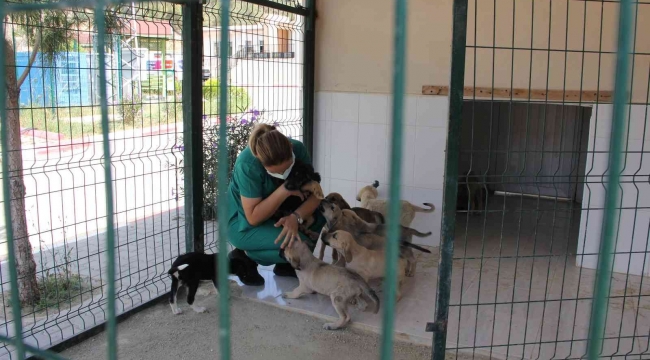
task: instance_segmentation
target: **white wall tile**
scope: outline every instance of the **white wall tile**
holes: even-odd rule
[[[381,94],[359,94],[359,123],[378,124],[388,124],[388,113],[389,95]]]
[[[416,133],[416,126],[405,126],[403,131],[403,143],[401,184],[405,186],[413,186],[414,178],[415,145]],[[386,158],[386,180],[390,180],[390,161],[391,163],[390,154],[390,142],[392,130],[388,125],[387,129],[389,145],[388,146],[388,152]]]
[[[629,139],[642,140],[645,133],[645,140],[650,140],[650,123],[646,123],[650,117],[650,108],[645,105],[631,105],[629,111],[629,127],[630,125],[629,134]]]
[[[330,121],[341,122],[347,122],[358,123],[359,119],[359,94],[355,93],[332,93],[331,106]]]
[[[447,127],[448,105],[448,98],[445,96],[424,96],[417,96],[417,126],[424,126]]]
[[[441,128],[417,127],[414,150],[415,154],[414,165],[414,179],[413,183],[415,187],[434,189],[442,189],[443,187],[446,138],[446,131]]]
[[[331,124],[331,137],[329,143],[331,154],[331,166],[330,177],[334,179],[339,179],[356,181],[357,171],[357,163],[358,123],[336,122]]]
[[[315,95],[316,99],[315,100],[315,121],[330,121],[331,117],[331,105],[332,93],[326,92],[317,92]]]
[[[376,180],[382,182],[386,182],[386,161],[388,150],[389,142],[386,125],[370,124],[359,124],[358,150],[357,181],[362,181],[371,183]]]
[[[416,125],[417,121],[417,96],[411,95],[407,95],[404,99],[404,124],[411,126]],[[388,108],[391,108],[390,104]],[[389,120],[391,115],[389,114]]]
[[[595,137],[605,137],[609,138],[609,135],[611,131],[611,125],[613,106],[609,104],[601,104],[593,107],[590,122],[590,128],[595,129]],[[594,133],[590,131],[590,139],[593,139]]]
[[[351,206],[354,206],[355,200],[357,194],[356,189],[356,182],[347,180],[335,179],[330,179],[329,192],[336,192],[340,194]]]
[[[314,124],[314,159],[313,159],[315,170],[320,173],[322,177],[330,177],[331,171],[331,154],[332,146],[330,146],[331,132],[333,123],[324,121],[315,121]]]

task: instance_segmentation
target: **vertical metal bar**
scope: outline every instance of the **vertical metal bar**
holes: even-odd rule
[[[629,96],[628,89],[630,74],[629,57],[631,48],[632,0],[621,0],[619,11],[619,24],[615,81],[613,113],[611,127],[608,181],[605,203],[604,220],[594,290],[594,300],[592,304],[591,319],[588,342],[588,359],[595,360],[599,358],[605,330],[605,322],[608,306],[615,236],[617,229],[616,219],[620,210],[617,206],[620,194],[621,152],[625,127],[624,123],[628,109]]]
[[[306,3],[309,15],[305,17],[304,35],[303,78],[303,143],[306,147],[313,159],[313,144],[314,102],[315,80],[314,74],[315,70],[315,28],[316,6],[316,0],[306,0]]]
[[[187,252],[193,251],[204,252],[203,209],[204,205],[203,196],[203,139],[202,135],[203,127],[202,79],[203,39],[202,29],[203,19],[202,5],[196,1],[183,5],[183,37],[183,85],[182,89],[183,115],[184,168],[185,212],[185,243]]]
[[[0,118],[2,121],[0,136],[2,151],[2,184],[3,188],[5,224],[6,230],[8,258],[8,264],[10,276],[11,302],[12,316],[14,320],[14,328],[16,341],[14,344],[16,351],[17,359],[21,360],[25,358],[25,348],[22,336],[22,317],[16,266],[13,227],[11,216],[11,202],[10,181],[9,162],[7,106],[6,107],[7,90],[7,86],[0,86]],[[6,48],[4,45],[5,37],[5,26],[0,26],[0,41],[3,41],[2,46],[0,60],[0,79],[6,79],[6,66],[5,61],[7,54],[5,54]],[[5,4],[0,4],[0,19],[5,19]],[[9,54],[9,56],[14,56],[14,54]],[[12,91],[17,91],[17,89],[12,89]]]
[[[95,6],[94,17],[98,35],[97,38],[97,48],[99,64],[99,82],[101,119],[104,160],[104,167],[106,199],[106,224],[107,228],[106,243],[107,269],[107,277],[108,287],[107,302],[108,324],[107,359],[112,360],[117,358],[117,336],[115,306],[115,264],[114,219],[112,177],[112,168],[109,138],[108,109],[107,103],[105,37],[106,32],[104,0],[99,0]]]
[[[462,119],[463,94],[465,67],[468,0],[454,0],[453,11],[452,51],[451,60],[451,74],[449,90],[449,99],[448,130],[446,152],[445,177],[443,199],[443,213],[441,231],[441,238],[436,311],[432,351],[432,360],[444,360],[445,354],[449,308],[454,242],[454,238],[458,180],[458,163],[460,147],[460,135]]]
[[[386,266],[384,290],[381,348],[381,360],[392,360],[393,350],[393,329],[394,325],[397,283],[397,268],[399,245],[401,198],[400,189],[403,134],[403,107],[405,87],[407,31],[406,23],[407,19],[407,0],[395,0],[395,14],[393,80],[392,119],[390,182],[388,212],[388,229],[386,249]]]
[[[225,220],[228,214],[228,203],[226,193],[229,169],[229,160],[226,141],[227,133],[228,91],[228,54],[229,34],[230,0],[221,0],[221,6],[220,67],[219,122],[219,132],[218,189],[217,193],[218,209],[218,218]],[[229,263],[227,257],[227,226],[218,226],[218,273],[219,295],[219,337],[221,360],[230,360],[230,330],[229,285],[228,277],[229,271]]]

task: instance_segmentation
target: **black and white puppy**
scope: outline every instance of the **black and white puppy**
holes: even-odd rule
[[[194,304],[195,296],[198,290],[201,281],[211,281],[214,287],[214,292],[218,291],[217,254],[207,254],[195,252],[191,252],[179,256],[173,263],[168,272],[172,280],[169,302],[172,309],[173,314],[181,314],[182,312],[177,304],[177,294],[180,287],[187,286],[187,302],[195,312],[202,313],[207,310],[203,307],[199,307]],[[236,273],[243,264],[240,259],[231,259],[229,265],[229,273]]]

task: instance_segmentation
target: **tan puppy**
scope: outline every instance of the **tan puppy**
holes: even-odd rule
[[[379,250],[384,248],[387,225],[377,224],[370,224],[364,221],[350,210],[342,210],[336,205],[325,200],[320,203],[319,209],[327,221],[326,228],[328,232],[334,232],[338,230],[342,230],[351,233],[356,242],[360,245],[371,250]],[[430,236],[431,232],[423,233],[411,228],[401,226],[400,241],[400,247],[402,255],[407,261],[407,268],[406,275],[410,277],[415,275],[417,264],[417,259],[413,252],[413,248],[423,252],[430,253],[430,251],[417,245],[412,244],[412,236],[425,237]],[[328,242],[322,237],[323,231],[320,237],[322,243],[319,257],[324,255],[324,249]],[[335,257],[336,251],[333,255],[334,264],[339,259]]]
[[[332,233],[323,234],[324,240],[328,242],[330,246],[342,255],[345,260],[346,268],[360,275],[366,282],[376,279],[383,279],[385,275],[385,250],[370,250],[360,246],[349,232],[339,230]],[[401,290],[406,273],[407,261],[403,258],[399,258],[398,263],[398,277],[397,298],[398,302],[402,297]]]
[[[376,188],[380,185],[376,180],[373,185],[366,186],[361,189],[357,197],[357,201],[360,201],[363,208],[381,213],[385,217],[387,217],[388,201],[384,199],[378,199],[378,192]],[[403,200],[401,202],[401,211],[400,224],[406,227],[410,226],[417,212],[428,213],[435,211],[435,207],[429,203],[424,203],[424,205],[430,207],[427,209],[414,205],[407,201]]]
[[[384,224],[385,222],[384,216],[378,212],[369,210],[364,208],[358,207],[351,208],[350,206],[340,194],[333,192],[328,195],[325,199],[329,202],[337,205],[343,210],[351,210],[355,212],[360,218],[369,223]]]
[[[298,287],[290,292],[283,294],[283,298],[296,299],[304,295],[316,292],[330,297],[333,306],[340,317],[338,322],[324,324],[324,329],[331,330],[337,330],[347,325],[351,319],[348,310],[349,303],[358,303],[373,304],[372,312],[377,313],[379,308],[379,299],[376,294],[360,276],[344,268],[329,265],[317,259],[303,242],[297,240],[280,252],[280,256],[289,262],[296,271],[299,282]]]

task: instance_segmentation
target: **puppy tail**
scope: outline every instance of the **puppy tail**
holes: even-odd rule
[[[430,213],[435,211],[435,207],[433,204],[429,203],[424,203],[422,204],[430,208],[428,208],[428,209],[414,205],[412,205],[413,209],[417,212]]]
[[[374,314],[378,313],[380,306],[380,302],[379,298],[375,292],[375,291],[370,288],[367,284],[364,284],[363,291],[361,295],[362,299],[367,303],[372,303],[373,305],[373,310],[372,310]]]
[[[404,227],[403,230],[403,234],[404,234],[408,236],[416,236],[421,238],[430,236],[431,234],[432,236],[432,232],[428,231],[430,232],[423,233],[415,229],[407,227]]]
[[[402,245],[406,247],[410,247],[414,249],[418,250],[425,253],[431,253],[431,251],[423,247],[407,242],[403,242]]]

